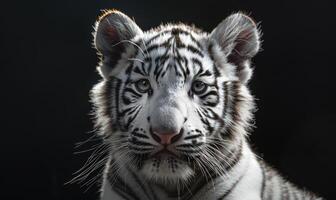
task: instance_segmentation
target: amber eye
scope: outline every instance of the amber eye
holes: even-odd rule
[[[139,80],[135,82],[135,86],[138,91],[142,93],[144,93],[148,92],[151,88],[149,81],[146,79],[142,79],[140,80]]]
[[[201,81],[195,81],[192,85],[192,91],[196,94],[198,95],[204,93],[207,89],[208,86],[203,82]]]

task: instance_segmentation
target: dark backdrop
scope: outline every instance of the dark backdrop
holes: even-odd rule
[[[97,188],[93,187],[86,192],[77,185],[63,185],[72,177],[72,173],[81,167],[90,153],[74,155],[74,144],[91,136],[92,125],[89,114],[90,106],[88,94],[90,89],[99,79],[95,69],[97,58],[91,44],[93,25],[102,8],[116,8],[133,17],[140,26],[145,30],[162,22],[178,21],[193,23],[207,31],[211,31],[221,20],[234,11],[241,10],[251,14],[261,25],[263,32],[263,51],[254,58],[255,72],[254,77],[250,84],[253,94],[257,97],[258,106],[256,127],[250,138],[255,150],[293,182],[312,190],[330,199],[336,199],[335,184],[336,173],[335,162],[336,107],[335,60],[335,11],[331,3],[323,0],[315,1],[244,1],[240,0],[202,1],[114,1],[74,1],[66,0],[48,1],[44,0],[26,1],[2,1],[0,9],[0,46],[1,114],[1,163],[1,186],[0,199],[46,199],[50,200],[95,199],[97,195]]]

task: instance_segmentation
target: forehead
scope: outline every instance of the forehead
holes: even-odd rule
[[[173,71],[179,76],[186,76],[195,75],[201,71],[207,71],[212,72],[214,65],[212,60],[208,53],[208,45],[206,33],[198,32],[193,31],[189,26],[189,28],[181,26],[173,26],[171,27],[166,27],[159,30],[152,30],[144,33],[142,36],[135,38],[135,42],[139,45],[138,51],[135,54],[135,59],[133,64],[136,71],[142,70],[149,75],[153,74],[159,76],[163,76],[163,73]]]

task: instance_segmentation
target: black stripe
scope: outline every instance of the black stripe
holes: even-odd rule
[[[154,76],[155,74],[155,78],[157,82],[157,80],[159,75],[162,70],[163,66],[162,64],[161,66],[161,61],[162,57],[158,57],[156,58],[155,59],[155,66],[156,64],[153,74]]]
[[[211,95],[216,96],[218,100],[218,95],[217,91],[212,91],[214,90],[210,91],[207,93],[200,96],[198,97],[204,100],[205,99],[207,99],[205,98]]]
[[[165,35],[163,34],[169,33],[172,31],[170,30],[164,30],[166,31],[162,31],[156,35],[155,34],[152,38],[148,39],[147,43],[146,41],[146,46],[150,44],[151,42],[159,37]]]
[[[137,196],[134,190],[121,179],[118,174],[113,174],[116,170],[116,162],[112,159],[111,158],[110,164],[110,168],[107,175],[107,179],[113,191],[114,191],[120,196],[126,200],[140,200]],[[113,180],[114,178],[115,180],[115,181]]]
[[[148,69],[148,76],[151,72],[152,66],[152,62],[149,62],[147,69]]]
[[[141,63],[141,68],[144,73],[148,76],[149,76],[149,71],[147,66],[145,69],[145,63],[143,63],[145,62]],[[147,72],[146,70],[147,68]]]
[[[265,169],[263,165],[263,163],[260,163],[263,161],[258,161],[260,167],[262,172],[262,180],[261,191],[260,195],[263,200],[265,189],[265,185],[266,181],[265,177],[266,179],[265,175],[266,177],[265,173]]]
[[[150,44],[150,43],[164,34],[163,32],[160,33],[155,35],[151,38],[147,40],[145,44],[146,46]]]
[[[129,149],[136,151],[140,151],[138,152],[145,151],[150,151],[154,150],[154,146],[153,148],[143,148],[139,147],[129,146]]]
[[[195,154],[200,153],[201,149],[182,149],[184,150],[180,149],[177,149],[179,153],[186,154],[189,156],[194,156],[191,154]]]
[[[129,105],[130,104],[135,102],[133,101],[128,97],[125,95],[123,95],[122,98],[123,102],[125,105]]]
[[[136,109],[133,109],[126,114],[128,115],[132,115],[142,106],[138,105],[140,106],[133,107]]]
[[[153,147],[154,146],[150,143],[138,140],[133,141],[132,139],[131,142],[131,143],[135,145],[142,146],[144,147],[149,146]]]
[[[152,57],[146,57],[143,59],[145,61],[143,62],[150,63],[152,62]]]
[[[179,67],[179,68],[182,72],[184,78],[184,82],[187,78],[187,70],[184,69],[182,62],[182,60],[185,60],[186,58],[182,56],[178,53],[178,57],[176,58],[177,64]]]
[[[199,55],[200,57],[204,57],[203,53],[201,52],[202,51],[193,46],[189,45],[186,47],[187,50]]]
[[[207,131],[207,135],[211,135],[211,133],[212,133],[214,129],[210,124],[210,122],[206,119],[208,118],[204,118],[204,117],[198,109],[196,111],[198,114],[202,122],[206,127],[205,127],[208,132]]]
[[[124,117],[127,113],[128,115],[128,111],[129,113],[132,109],[133,111],[138,107],[130,107],[126,109],[125,108],[122,112],[121,110],[120,117]]]
[[[210,58],[213,62],[214,63],[213,67],[214,73],[215,71],[215,76],[217,77],[221,76],[219,69],[218,71],[218,66],[216,66],[216,64],[213,53],[213,43],[211,42],[208,47],[208,53]]]
[[[206,76],[212,76],[212,73],[208,70],[206,70],[206,71],[199,74],[198,75],[199,77]]]
[[[237,150],[236,150],[235,154],[232,154],[232,157],[227,160],[232,163],[227,164],[227,162],[224,163],[227,165],[225,169],[227,171],[231,170],[233,167],[237,165],[240,160],[242,156],[243,146],[242,147],[243,143],[242,140],[239,145]]]
[[[132,134],[133,135],[136,137],[141,138],[148,139],[149,137],[147,135],[139,133],[140,132],[133,131]]]
[[[134,179],[140,186],[142,190],[148,198],[149,199],[151,199],[151,197],[148,192],[146,188],[136,174],[131,170],[127,167],[127,169],[130,173]]]
[[[148,47],[146,51],[149,53],[153,50],[154,50],[160,47],[162,45],[158,44],[155,44],[153,45],[149,47]]]
[[[115,85],[115,91],[114,95],[115,101],[115,105],[116,113],[115,111],[116,117],[116,127],[120,127],[120,120],[119,103],[119,96],[121,85],[121,80],[116,78],[112,79],[116,82]],[[105,103],[109,104],[112,102],[107,102]]]
[[[194,65],[198,65],[201,69],[203,72],[203,68],[202,63],[198,58],[193,57],[191,60]]]
[[[126,92],[128,92],[134,95],[138,98],[139,98],[143,95],[137,92],[137,91],[132,88],[125,88],[124,91],[124,96]]]
[[[133,116],[129,118],[126,124],[126,128],[128,128],[130,125],[138,115],[142,107],[143,106],[137,106],[137,110],[135,114]]]
[[[177,149],[178,147],[191,148],[200,146],[204,144],[204,142],[197,142],[199,143],[191,144],[184,144],[176,145]]]
[[[137,65],[133,70],[133,72],[134,72],[141,75],[145,76],[145,73],[142,71],[140,69]]]
[[[126,74],[129,75],[130,75],[133,69],[133,65],[134,66],[132,62],[129,62],[129,63],[125,71]]]
[[[185,56],[184,61],[186,68],[186,74],[189,75],[190,74],[189,65],[188,67],[189,63],[188,60]]]
[[[222,117],[225,118],[227,112],[228,104],[228,99],[229,95],[228,91],[229,93],[228,88],[228,83],[230,82],[224,82],[223,85],[224,101],[224,105]]]
[[[199,55],[200,57],[204,57],[204,55],[201,50],[194,46],[190,45],[185,45],[184,42],[183,44],[181,40],[176,40],[177,45],[177,49],[184,49],[192,53]]]
[[[171,38],[168,38],[165,42],[157,44],[154,44],[146,48],[148,49],[146,51],[149,53],[152,51],[162,47],[165,48],[169,48],[171,40],[173,39],[173,37],[169,37]]]
[[[226,169],[227,173],[229,171],[235,166],[237,165],[241,158],[242,154],[242,148],[243,142],[241,141],[238,147],[235,152],[237,152],[236,153],[232,155],[232,157],[228,159],[229,161],[228,165],[226,160],[226,162],[223,163],[226,165],[225,171]],[[236,182],[232,185],[230,189],[225,192],[219,199],[220,200],[222,199],[223,200],[228,196],[230,195],[230,194],[245,175],[245,174],[246,173],[242,174]]]
[[[226,110],[222,111],[225,112],[225,116],[230,116],[233,123],[234,124],[225,124],[228,125],[224,127],[224,131],[221,134],[223,138],[228,137],[233,137],[235,132],[236,126],[242,126],[238,123],[242,123],[241,114],[239,111],[241,102],[245,100],[243,96],[239,94],[240,87],[240,83],[237,81],[232,81],[228,86],[226,91],[228,94],[226,104]]]
[[[204,102],[203,104],[204,106],[213,107],[217,106],[218,102],[218,101],[214,102]]]
[[[199,41],[197,41],[195,37],[190,34],[190,37],[192,41],[196,44],[199,49],[203,50],[203,48]]]
[[[160,66],[158,66],[155,68],[159,70],[156,70],[157,74],[156,72],[155,77],[156,82],[158,82],[158,80],[160,76],[160,75],[162,72],[163,70],[164,72],[164,65]]]
[[[197,138],[203,136],[203,134],[197,134],[195,135],[187,136],[183,139],[185,140],[188,140]]]
[[[220,117],[210,108],[201,108],[202,111],[207,117],[208,118],[216,120]]]
[[[219,200],[225,200],[225,198],[231,194],[231,193],[235,188],[240,181],[241,181],[245,174],[244,174],[242,175],[241,175],[237,181],[232,185],[230,189],[225,192],[222,196],[217,199]]]
[[[179,28],[176,28],[172,29],[172,34],[177,35],[177,34],[181,34],[190,36],[191,40],[198,46],[198,48],[202,49],[202,47],[199,41],[197,41],[195,37],[189,32],[181,29]]]
[[[133,189],[128,185],[117,175],[116,176],[116,182],[113,186],[112,189],[124,197],[127,197],[126,199],[126,200],[130,200],[132,199],[136,200],[140,200],[137,196],[137,195]],[[130,196],[128,197],[126,196]],[[117,183],[119,184],[116,184]]]

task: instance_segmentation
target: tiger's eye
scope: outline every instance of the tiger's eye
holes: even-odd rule
[[[144,93],[148,92],[149,89],[150,91],[151,87],[151,86],[148,80],[146,79],[142,79],[140,80],[135,82],[135,86],[138,91],[142,93]]]
[[[196,94],[200,94],[204,93],[207,89],[208,86],[203,82],[201,81],[195,81],[192,86],[192,91]]]

